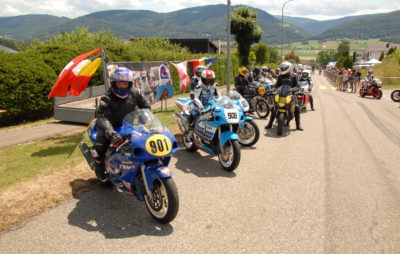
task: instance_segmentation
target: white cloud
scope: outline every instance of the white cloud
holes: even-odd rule
[[[48,14],[58,16],[64,16],[73,18],[94,12],[115,9],[145,9],[160,12],[166,12],[173,11],[195,6],[217,4],[226,4],[227,0],[204,0],[200,2],[196,0],[121,0],[117,1],[107,0],[93,0],[89,1],[73,0],[0,0],[0,16],[11,16],[25,14]],[[331,19],[345,16],[366,14],[373,13],[388,12],[400,9],[400,1],[384,0],[348,0],[344,2],[343,0],[320,0],[316,1],[308,0],[294,0],[285,5],[285,15],[306,17],[320,19]],[[277,15],[281,15],[282,5],[286,0],[231,0],[232,5],[244,4],[261,9],[271,14]]]

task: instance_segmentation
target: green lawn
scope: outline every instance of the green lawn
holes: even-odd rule
[[[84,161],[83,157],[78,146],[81,141],[89,142],[86,131],[64,136],[60,135],[50,138],[32,143],[10,147],[0,151],[0,191],[13,184],[31,179],[39,176],[48,174],[54,171],[58,171],[68,167],[76,165]],[[175,107],[164,111],[157,111],[153,113],[174,133],[179,129],[173,120],[173,115],[177,108]]]

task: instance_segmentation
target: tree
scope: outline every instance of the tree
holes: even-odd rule
[[[326,66],[329,62],[334,61],[335,51],[331,50],[323,50],[318,52],[317,61],[320,66]]]
[[[384,58],[384,53],[382,50],[380,57],[379,56],[379,61],[382,61]]]
[[[257,24],[257,14],[255,10],[251,10],[248,6],[243,6],[236,9],[232,15],[231,22],[231,34],[235,35],[235,39],[238,45],[239,59],[240,66],[241,65],[247,66],[249,63],[249,56],[251,45],[260,41],[262,33],[261,28]]]
[[[258,64],[262,64],[267,62],[268,54],[268,48],[266,44],[264,43],[259,43],[255,45],[254,45],[252,49],[256,57],[256,63]]]
[[[337,52],[337,62],[336,66],[339,67],[352,68],[353,62],[351,57],[350,56],[350,41],[346,40],[341,40],[343,41],[339,44]]]

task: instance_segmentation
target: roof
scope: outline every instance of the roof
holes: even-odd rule
[[[7,51],[5,52],[11,53],[15,53],[19,52],[15,50],[4,46],[0,45],[0,50]]]

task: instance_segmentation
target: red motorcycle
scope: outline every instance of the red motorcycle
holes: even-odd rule
[[[309,85],[308,81],[299,81],[300,85],[300,88],[298,92],[296,92],[296,95],[298,103],[300,110],[302,110],[306,111],[307,109],[307,104],[311,103],[310,102],[310,94],[308,91]]]
[[[371,83],[370,84],[368,87],[365,80],[362,80],[361,83],[361,87],[359,92],[361,97],[366,97],[364,96],[368,95],[372,96],[377,99],[381,99],[383,94],[383,93],[381,89],[382,85],[382,81],[380,79],[376,78],[375,78],[371,81],[366,81]]]

